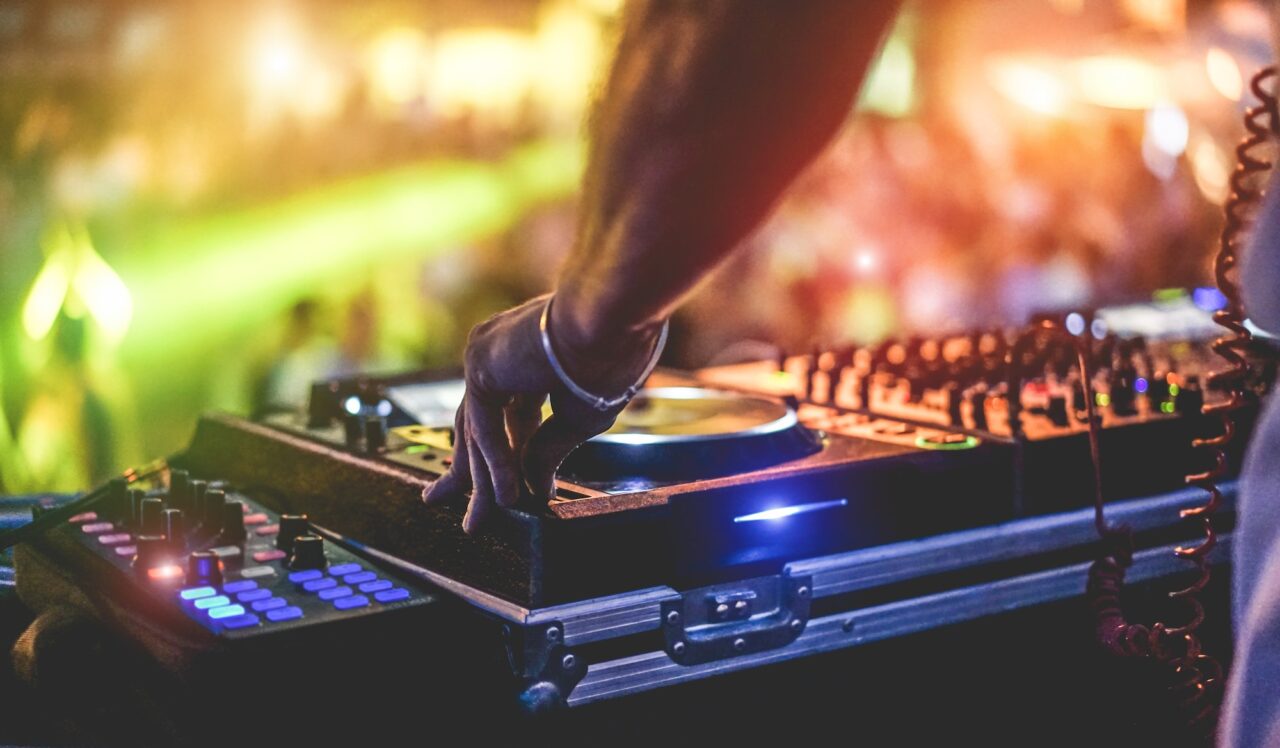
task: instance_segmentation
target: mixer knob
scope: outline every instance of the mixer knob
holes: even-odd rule
[[[238,501],[231,501],[223,504],[223,519],[221,525],[221,532],[219,537],[221,541],[230,544],[238,544],[244,542],[246,535],[246,531],[244,523],[244,505]]]
[[[165,537],[158,534],[142,534],[135,538],[136,551],[133,561],[134,570],[139,574],[146,574],[148,570],[162,566],[171,558],[171,550]]]
[[[1135,405],[1135,375],[1131,366],[1121,366],[1114,370],[1110,379],[1110,406],[1113,412],[1118,415],[1133,415],[1137,412]]]
[[[1175,408],[1178,413],[1188,415],[1200,413],[1204,402],[1204,394],[1201,388],[1199,378],[1195,376],[1188,376],[1175,397]]]
[[[154,497],[142,499],[140,513],[140,534],[153,535],[159,535],[163,533],[164,527],[163,513],[164,509],[164,503],[162,499]]]
[[[1170,384],[1168,375],[1162,372],[1153,374],[1148,384],[1146,393],[1149,401],[1152,405],[1153,409],[1170,398]]]
[[[146,497],[145,492],[140,489],[132,488],[128,490],[129,499],[128,504],[128,522],[135,528],[141,527],[142,513],[142,504]]]
[[[210,488],[205,491],[203,505],[201,509],[201,516],[202,524],[208,529],[220,529],[223,521],[226,502],[226,496],[223,490]]]
[[[333,418],[340,414],[341,408],[339,401],[339,388],[337,382],[315,382],[311,386],[308,402],[308,428],[318,428],[327,427],[331,422]]]
[[[276,539],[276,545],[279,549],[292,552],[295,538],[311,533],[307,514],[300,515],[281,515],[279,521],[279,529]]]
[[[344,431],[344,442],[346,447],[349,451],[356,452],[361,451],[361,442],[363,438],[363,425],[361,417],[357,414],[346,414],[343,421]]]
[[[293,550],[289,560],[289,568],[296,570],[307,569],[318,569],[325,568],[327,564],[324,548],[323,539],[315,535],[302,535],[295,538],[293,545]]]
[[[183,510],[174,508],[164,509],[164,532],[171,548],[177,551],[185,550],[186,523]]]
[[[185,510],[189,508],[191,495],[190,490],[190,477],[187,470],[173,469],[170,473],[169,480],[168,503],[172,507]]]
[[[386,418],[380,415],[370,415],[364,419],[364,437],[366,449],[370,453],[384,452],[387,444],[387,423]]]
[[[1046,410],[1046,414],[1054,425],[1063,428],[1070,426],[1066,395],[1056,394],[1050,396]]]
[[[186,581],[188,586],[207,585],[218,587],[223,584],[223,576],[221,563],[217,555],[211,551],[195,551],[188,555],[188,564]]]

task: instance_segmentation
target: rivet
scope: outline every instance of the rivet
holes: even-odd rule
[[[672,610],[667,613],[666,620],[667,624],[674,626],[679,624],[680,620],[680,612]]]
[[[846,619],[842,624],[842,628],[844,632],[848,633],[853,631],[855,624],[853,619]]]
[[[799,632],[803,627],[803,622],[799,619],[795,619],[791,622],[790,626],[793,630]]]
[[[733,643],[733,648],[737,651],[742,652],[746,647],[746,643],[745,639],[741,638],[736,638]]]
[[[560,633],[558,629],[554,627],[549,627],[546,632],[546,636],[547,640],[553,642],[558,641],[560,637]]]
[[[569,670],[573,669],[576,663],[576,657],[572,654],[566,654],[562,659],[562,669]]]
[[[811,590],[806,586],[800,586],[797,590],[797,595],[802,598],[807,598]]]
[[[672,649],[673,653],[678,656],[682,655],[685,652],[686,646],[683,642],[677,642],[673,644]]]

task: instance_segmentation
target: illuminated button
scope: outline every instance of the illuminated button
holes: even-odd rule
[[[326,589],[320,591],[318,596],[324,600],[332,600],[353,594],[351,588],[346,586],[334,587]]]
[[[98,541],[103,544],[108,546],[117,545],[124,543],[128,543],[133,537],[128,533],[115,533],[113,534],[104,534],[98,536]]]
[[[274,576],[276,573],[275,569],[267,566],[255,566],[242,569],[241,574],[242,578],[255,578],[269,576]]]
[[[252,514],[248,514],[243,517],[243,522],[246,526],[253,525],[258,525],[266,523],[269,519],[267,515],[263,513],[254,513]]]
[[[274,534],[279,531],[279,524],[269,524],[256,528],[255,533],[259,536],[265,536]]]
[[[179,596],[184,600],[194,600],[209,597],[215,595],[216,590],[210,586],[201,586],[201,587],[187,588],[179,591]]]
[[[302,587],[305,592],[316,592],[327,589],[332,588],[337,586],[337,581],[331,578],[322,578],[313,580],[303,583]]]
[[[257,582],[250,580],[243,580],[225,583],[223,586],[224,593],[236,593],[245,591],[255,589],[259,586]]]
[[[84,533],[91,534],[100,534],[114,529],[113,523],[109,522],[94,522],[96,523],[85,524],[81,528]]]
[[[219,559],[235,557],[241,555],[242,549],[238,546],[227,545],[210,549],[210,552],[214,553]]]
[[[265,599],[272,596],[271,591],[266,589],[253,589],[236,594],[236,599],[240,602],[251,602]]]
[[[233,630],[257,626],[260,622],[259,617],[253,614],[247,613],[240,613],[242,614],[229,617],[221,618],[218,623],[224,628]],[[231,606],[238,609],[241,606]]]
[[[346,584],[360,584],[374,580],[378,577],[374,572],[365,571],[344,576],[342,581]]]
[[[330,567],[329,572],[331,575],[336,577],[350,574],[361,571],[362,567],[356,563],[347,563],[333,566]]]
[[[410,596],[409,591],[403,588],[395,588],[375,593],[375,599],[381,603],[386,603],[406,599]]]
[[[229,605],[230,599],[223,594],[218,596],[201,598],[194,601],[195,607],[202,610]]]
[[[85,512],[72,516],[67,522],[78,524],[95,521],[99,518],[96,512]]]
[[[279,622],[297,619],[302,617],[303,613],[301,609],[295,606],[291,606],[269,611],[266,615],[269,620],[275,622]]]
[[[334,607],[340,610],[345,610],[362,607],[369,605],[369,599],[362,595],[349,595],[332,600]]]
[[[283,558],[287,555],[284,551],[276,549],[270,549],[253,553],[253,561],[260,563],[265,563]]]
[[[394,585],[388,580],[377,580],[364,583],[359,585],[358,590],[365,593],[373,593],[389,589]]]
[[[128,545],[126,546],[115,546],[114,551],[117,555],[125,557],[133,557],[137,551],[137,547],[134,545]]]
[[[260,612],[273,610],[287,606],[286,600],[279,597],[270,597],[270,598],[253,602],[251,606],[253,610]]]
[[[235,604],[233,605],[225,605],[208,609],[207,613],[213,620],[218,620],[240,616],[245,614],[245,610],[242,605]]]
[[[306,582],[319,579],[323,576],[323,572],[317,569],[310,569],[289,573],[288,580],[296,584],[300,584]]]

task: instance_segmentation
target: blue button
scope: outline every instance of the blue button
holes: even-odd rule
[[[258,582],[250,580],[241,580],[224,584],[223,589],[224,593],[237,593],[258,588]]]
[[[356,563],[346,563],[330,567],[329,572],[331,576],[341,576],[361,571],[362,569],[361,565]]]
[[[266,615],[269,620],[274,622],[278,622],[296,619],[304,616],[302,611],[299,607],[291,606],[269,611]]]
[[[289,573],[288,577],[289,581],[298,584],[321,578],[324,574],[320,570],[313,569]]]
[[[344,597],[352,594],[351,588],[346,586],[336,587],[324,590],[319,593],[319,597],[324,600],[333,600],[337,598]]]
[[[236,597],[239,602],[249,602],[266,599],[272,596],[271,590],[258,588],[239,593]]]
[[[337,586],[337,580],[330,578],[322,578],[308,581],[303,584],[303,589],[307,592],[315,592]]]
[[[250,627],[258,625],[260,621],[259,617],[253,614],[246,613],[241,615],[220,619],[219,624],[227,629],[238,629]]]
[[[184,589],[179,592],[181,599],[186,600],[194,600],[211,596],[215,594],[216,590],[210,586],[197,587]]]
[[[351,585],[365,583],[377,579],[375,572],[365,571],[347,575],[343,577],[343,583]]]
[[[195,608],[203,610],[224,606],[230,603],[230,599],[224,595],[212,597],[207,597],[198,599],[194,602]]]
[[[273,597],[268,599],[257,601],[252,603],[253,610],[260,612],[278,609],[284,607],[287,603],[283,598],[277,597]]]
[[[403,588],[397,588],[383,591],[381,591],[375,594],[375,598],[378,602],[385,603],[406,599],[410,596],[409,591]]]
[[[224,605],[224,606],[212,608],[207,611],[211,618],[216,620],[228,618],[245,614],[244,606],[238,605]]]
[[[360,584],[358,589],[362,592],[367,593],[377,592],[391,588],[394,585],[388,580],[377,580]]]
[[[349,595],[332,600],[334,607],[341,610],[345,610],[350,609],[367,606],[369,602],[368,598],[362,595]]]

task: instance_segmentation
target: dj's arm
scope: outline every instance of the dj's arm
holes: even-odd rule
[[[820,150],[849,113],[858,86],[898,5],[898,0],[649,0],[628,6],[620,48],[591,124],[591,146],[576,242],[561,274],[545,328],[565,376],[558,375],[549,364],[540,330],[546,298],[535,299],[487,320],[472,331],[465,356],[467,394],[456,418],[455,457],[450,471],[425,492],[429,504],[473,490],[463,529],[472,532],[495,503],[508,507],[517,501],[521,475],[534,495],[547,498],[554,490],[554,470],[579,443],[608,428],[622,406],[597,410],[564,386],[565,377],[589,393],[612,398],[633,385],[652,356],[661,323],[682,298],[757,225],[790,182]],[[555,415],[541,422],[541,405],[549,394]]]

